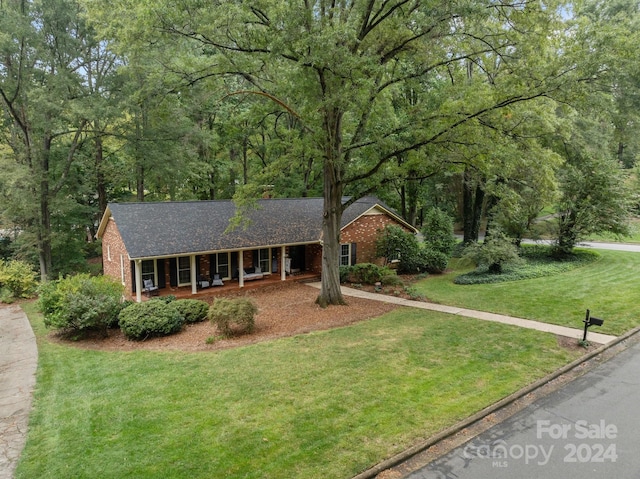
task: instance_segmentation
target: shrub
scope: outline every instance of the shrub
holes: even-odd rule
[[[343,283],[347,282],[351,270],[351,266],[349,266],[341,265],[339,268],[340,282]]]
[[[153,299],[142,303],[133,303],[121,311],[119,315],[119,325],[126,337],[136,340],[143,340],[150,337],[159,336],[166,336],[177,332],[181,329],[183,322],[183,318],[178,309],[173,302],[167,303],[161,300]]]
[[[443,254],[447,257],[451,257],[456,241],[454,234],[453,220],[446,212],[438,208],[432,208],[426,214],[424,220],[423,227],[421,231],[423,235],[425,244],[431,249],[439,252]]]
[[[414,257],[417,253],[419,246],[417,239],[414,235],[395,225],[387,225],[378,235],[376,239],[376,257],[384,258],[387,263],[399,259],[401,264],[408,258]]]
[[[385,268],[379,281],[385,286],[398,286],[403,284],[402,279],[397,275],[395,271]]]
[[[167,295],[165,296],[160,296],[153,298],[154,300],[163,302],[166,304],[172,303],[172,302],[176,301],[176,296],[174,295]]]
[[[26,262],[15,260],[0,260],[0,290],[4,290],[3,297],[8,298],[28,298],[34,296],[37,288],[36,274],[31,266]]]
[[[508,264],[518,264],[523,262],[522,258],[520,258],[517,247],[501,232],[496,232],[482,244],[474,244],[468,247],[464,255],[465,258],[472,259],[480,267],[486,266],[491,273],[498,274],[502,272],[503,265]]]
[[[105,330],[114,323],[123,305],[122,301],[123,288],[121,284],[105,276],[90,277],[87,273],[45,283],[40,286],[38,303],[44,317],[44,323],[47,327],[51,327],[69,332],[79,332],[87,330]]]
[[[395,225],[388,225],[378,236],[376,240],[376,256],[385,258],[388,262],[392,260],[399,259],[398,272],[413,274],[426,271],[425,264],[425,258],[421,257],[421,253],[422,249],[416,237],[412,234]]]
[[[226,336],[230,336],[234,334],[252,333],[255,323],[255,315],[258,311],[257,307],[253,301],[248,298],[237,298],[233,299],[221,298],[217,298],[209,310],[208,316],[212,323],[216,325],[221,333]]]
[[[447,269],[449,255],[426,246],[420,251],[420,269],[432,273],[441,273]]]
[[[173,303],[183,317],[185,323],[194,323],[204,321],[207,317],[209,309],[209,304],[205,301],[193,299],[181,299],[174,302]]]
[[[384,268],[378,266],[372,263],[360,263],[355,265],[351,266],[348,276],[348,281],[354,283],[373,284],[380,281],[381,279]]]

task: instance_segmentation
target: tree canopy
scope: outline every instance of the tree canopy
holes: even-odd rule
[[[599,161],[609,161],[606,174],[635,164],[637,153],[638,56],[634,46],[638,36],[638,6],[632,0],[600,1],[421,0],[280,1],[273,0],[200,2],[195,0],[145,2],[81,0],[11,1],[0,4],[5,35],[0,36],[0,92],[4,107],[0,159],[6,167],[0,175],[3,188],[2,219],[30,232],[45,277],[57,247],[51,243],[57,224],[91,230],[108,200],[235,198],[241,206],[268,188],[273,196],[324,196],[322,304],[341,304],[338,264],[340,218],[346,206],[360,197],[374,192],[399,208],[410,222],[418,224],[432,206],[455,208],[467,241],[476,241],[481,218],[486,215],[504,231],[520,238],[543,207],[559,198],[571,168],[594,161],[590,148],[569,156],[562,145],[577,145],[579,118],[595,100],[602,107],[606,148],[598,150]]]

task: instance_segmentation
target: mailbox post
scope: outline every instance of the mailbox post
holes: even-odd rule
[[[598,326],[602,326],[604,320],[602,319],[590,316],[590,311],[588,308],[586,311],[586,316],[584,321],[584,327],[583,342],[586,342],[588,328],[593,325]]]

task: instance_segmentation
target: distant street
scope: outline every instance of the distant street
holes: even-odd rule
[[[640,419],[638,398],[640,394],[640,342],[562,388],[535,402],[518,413],[432,463],[408,475],[406,479],[536,479],[542,477],[546,479],[634,478],[640,477]]]
[[[634,244],[612,243],[588,242],[580,243],[579,247],[589,247],[595,249],[601,249],[621,251],[636,252],[640,252],[640,245]]]
[[[633,252],[640,252],[640,244],[611,243],[603,242],[581,242],[577,247],[584,247],[596,249],[600,249]],[[525,239],[522,243],[531,244],[552,244],[554,240],[529,240]],[[462,235],[456,235],[456,237],[459,241],[463,239]],[[481,234],[478,240],[483,240],[484,238]]]

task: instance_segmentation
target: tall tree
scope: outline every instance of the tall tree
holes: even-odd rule
[[[351,202],[375,189],[376,185],[404,175],[395,160],[409,152],[453,143],[458,128],[496,110],[555,92],[572,79],[568,67],[563,67],[549,31],[558,29],[556,6],[534,2],[499,2],[476,0],[426,2],[418,0],[357,0],[330,3],[323,1],[287,2],[264,0],[252,3],[224,1],[208,4],[188,0],[179,4],[161,1],[153,4],[121,1],[117,13],[110,8],[109,23],[125,43],[146,33],[148,40],[157,39],[159,32],[195,43],[202,56],[189,73],[191,81],[214,76],[236,76],[246,85],[244,89],[276,104],[303,124],[309,146],[322,161],[323,194],[324,198],[322,290],[317,301],[323,305],[344,303],[339,287],[338,258],[341,213]],[[393,101],[418,82],[417,100],[395,109]],[[432,161],[419,164],[418,176],[430,175],[438,158],[431,155]],[[189,71],[183,58],[171,65],[172,71]],[[470,64],[480,72],[477,77],[466,74]],[[87,0],[97,14],[101,7],[95,0]],[[350,201],[343,201],[345,191],[353,195]],[[196,49],[190,47],[189,59]],[[140,19],[133,25],[130,18]]]
[[[0,3],[0,71],[0,98],[3,108],[3,119],[8,128],[5,140],[12,148],[12,158],[18,168],[28,172],[27,179],[12,195],[17,204],[29,203],[23,210],[24,215],[20,226],[33,232],[36,240],[42,279],[46,279],[52,269],[52,201],[62,190],[87,126],[87,121],[82,112],[84,61],[79,56],[81,38],[87,33],[75,2],[66,0],[36,2],[25,0],[9,0]]]

